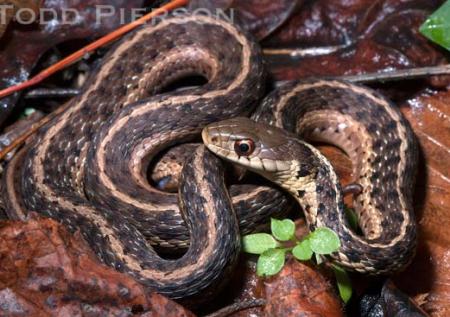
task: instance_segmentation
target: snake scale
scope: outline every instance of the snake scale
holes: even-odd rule
[[[212,123],[250,114],[263,96],[265,88],[264,71],[260,49],[241,30],[225,21],[201,15],[183,15],[165,19],[153,25],[144,25],[116,44],[104,58],[103,62],[87,81],[83,93],[69,102],[65,111],[58,115],[24,146],[7,167],[2,188],[10,218],[25,219],[28,213],[35,212],[62,221],[71,231],[79,230],[103,262],[134,277],[149,287],[173,298],[185,298],[212,292],[222,283],[236,260],[240,245],[239,230],[250,231],[268,219],[274,210],[287,208],[288,200],[283,193],[270,187],[252,186],[237,191],[231,198],[226,188],[221,161],[203,146],[196,148],[183,167],[178,195],[162,192],[151,186],[147,178],[148,166],[158,153],[180,143],[198,141],[203,128]],[[355,163],[356,180],[366,188],[358,197],[356,206],[365,237],[359,237],[349,231],[342,213],[342,197],[337,179],[328,161],[309,145],[275,130],[274,134],[296,144],[292,149],[277,143],[296,168],[287,184],[262,173],[292,192],[292,186],[308,185],[293,192],[304,208],[311,229],[323,225],[333,228],[339,235],[343,246],[335,258],[346,267],[363,272],[382,273],[404,266],[411,258],[415,242],[415,226],[410,204],[410,183],[414,168],[413,138],[408,126],[397,110],[386,100],[369,89],[337,81],[310,81],[286,86],[268,97],[255,115],[255,119],[299,133],[312,140],[320,139],[342,146]],[[168,92],[164,90],[179,79],[194,75],[204,76],[208,81],[202,86]],[[187,248],[186,254],[177,259],[162,259],[155,250],[156,246],[164,249]],[[274,128],[259,124],[255,129],[265,136]],[[255,123],[245,121],[247,127],[252,128]]]

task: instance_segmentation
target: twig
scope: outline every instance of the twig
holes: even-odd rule
[[[188,3],[188,0],[174,0],[169,3],[151,12],[137,20],[128,24],[105,36],[88,45],[39,73],[34,77],[18,85],[12,86],[0,91],[0,99],[29,87],[36,85],[55,73],[68,66],[73,64],[85,56],[85,55],[94,51],[100,47],[105,45],[117,39],[126,33],[145,23],[155,17],[166,12],[185,5]]]
[[[265,299],[254,299],[256,300],[252,300],[239,303],[236,303],[226,307],[212,314],[205,316],[206,317],[225,317],[240,311],[247,309],[263,306],[267,303]]]
[[[335,78],[342,79],[353,82],[362,83],[382,81],[406,80],[415,79],[428,76],[437,75],[450,75],[450,64],[448,65],[436,66],[430,67],[416,68],[380,73],[370,73],[358,75],[339,76],[333,77]],[[48,98],[66,98],[76,96],[81,93],[79,89],[67,88],[37,88],[26,93],[24,97],[27,99]]]
[[[374,82],[394,81],[399,80],[407,80],[421,78],[434,75],[450,75],[450,64],[445,65],[429,67],[406,69],[402,70],[398,70],[390,72],[372,73],[358,75],[340,76],[335,77],[353,82],[363,83]]]
[[[24,97],[24,98],[28,99],[53,98],[68,98],[76,96],[80,93],[80,89],[66,88],[37,88],[26,93]]]

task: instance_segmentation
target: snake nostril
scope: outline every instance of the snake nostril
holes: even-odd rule
[[[217,143],[218,141],[218,137],[217,136],[213,136],[211,139],[212,144],[213,143]]]

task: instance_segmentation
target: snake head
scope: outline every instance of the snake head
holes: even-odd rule
[[[290,170],[291,162],[293,158],[291,148],[292,137],[286,132],[275,127],[264,124],[257,123],[247,118],[240,117],[211,124],[204,128],[202,135],[203,141],[209,150],[224,159],[270,178],[270,174],[277,173],[282,173]]]

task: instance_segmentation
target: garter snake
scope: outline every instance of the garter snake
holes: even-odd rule
[[[397,108],[379,94],[367,88],[341,81],[317,79],[288,84],[278,89],[266,98],[253,116],[254,121],[247,118],[236,118],[210,124],[202,132],[204,142],[210,150],[225,159],[245,167],[273,181],[292,194],[303,208],[310,231],[320,227],[328,227],[337,233],[341,242],[341,248],[331,256],[335,262],[348,270],[371,274],[391,273],[405,267],[413,258],[416,242],[416,228],[411,200],[416,169],[417,153],[413,132]],[[342,191],[332,165],[319,151],[303,140],[327,142],[340,148],[352,159],[354,182],[361,185],[363,189],[354,202],[363,236],[358,235],[350,228],[345,215]]]
[[[129,274],[149,287],[173,298],[184,298],[213,291],[234,264],[239,247],[237,224],[233,208],[238,216],[241,229],[251,230],[273,212],[267,205],[280,209],[286,208],[287,200],[279,191],[266,187],[249,187],[232,197],[233,207],[225,187],[219,161],[202,147],[196,149],[184,166],[178,195],[161,192],[150,185],[147,179],[147,166],[158,153],[174,145],[197,140],[203,128],[210,123],[249,114],[257,104],[264,92],[264,74],[261,56],[258,46],[236,27],[222,20],[198,15],[169,17],[153,25],[145,25],[127,36],[104,57],[104,61],[88,80],[83,93],[70,101],[62,113],[55,116],[15,157],[8,165],[3,181],[2,189],[9,215],[12,219],[25,219],[29,212],[34,211],[62,222],[72,231],[80,230],[86,240],[104,263]],[[180,78],[199,74],[208,80],[203,86],[166,93],[164,89]],[[154,250],[154,246],[170,249],[188,247],[187,252],[177,260],[162,259]],[[404,221],[413,227],[413,219],[404,217]],[[405,164],[405,155],[397,165]],[[396,116],[398,127],[403,122]],[[404,234],[401,239],[413,238]]]

